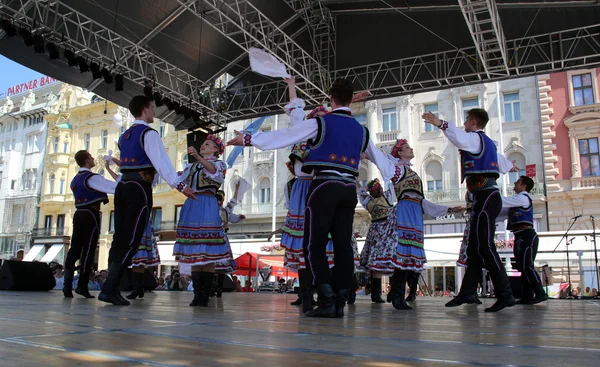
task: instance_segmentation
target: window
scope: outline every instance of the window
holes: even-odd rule
[[[162,215],[162,208],[158,207],[152,209],[151,216],[152,221],[154,230],[158,231],[161,229]]]
[[[466,121],[467,112],[472,109],[475,108],[479,108],[479,103],[478,98],[472,98],[468,99],[464,99],[462,100],[463,118],[463,122]]]
[[[59,194],[64,194],[64,187],[65,181],[64,179],[60,179],[59,184]]]
[[[166,136],[166,125],[164,121],[161,121],[160,124],[159,133],[161,138]]]
[[[49,194],[53,194],[54,192],[55,179],[55,175],[53,174],[50,175],[49,184]]]
[[[424,107],[424,112],[430,112],[434,114],[438,117],[439,117],[438,108],[438,103],[433,103],[429,104],[425,104]],[[432,124],[427,123],[426,125],[425,123],[425,132],[430,132],[438,130],[439,129],[435,128]]]
[[[68,143],[65,141],[63,144],[63,153],[68,153]]]
[[[579,139],[579,145],[580,161],[582,176],[600,176],[600,157],[598,143],[598,138],[592,138],[588,139]]]
[[[367,118],[366,114],[361,114],[359,115],[355,115],[354,117],[361,125],[366,126],[367,124]]]
[[[53,153],[58,153],[58,147],[59,141],[59,137],[55,137],[53,141]]]
[[[505,122],[517,121],[521,120],[521,113],[520,109],[519,92],[513,93],[504,93],[504,102]]]
[[[181,212],[182,205],[176,205],[175,208],[175,215],[174,222],[176,226],[180,217],[180,210]]]
[[[30,135],[28,136],[27,137],[27,148],[26,152],[29,153],[39,152],[38,141],[38,136],[36,135]]]
[[[186,166],[187,166],[189,161],[188,154],[184,154],[183,156],[182,154],[181,163],[182,167],[181,170],[184,170]]]
[[[12,180],[11,183],[11,190],[14,190],[16,186],[17,180]]]
[[[4,151],[4,143],[2,142],[0,142],[0,157],[2,157],[3,156],[5,152]]]
[[[432,161],[427,164],[426,171],[427,191],[439,191],[443,190],[442,177],[442,165],[437,161]]]
[[[520,153],[512,153],[511,155],[506,158],[515,164],[518,168],[519,166],[519,172],[509,172],[509,184],[513,183],[517,181],[519,177],[526,174],[526,161],[524,155]]]
[[[585,105],[594,104],[593,88],[591,72],[586,74],[574,75],[572,77],[574,102],[575,106],[580,106]]]
[[[29,170],[24,173],[25,178],[24,187],[25,190],[29,190],[32,189],[33,177],[33,172],[30,170]]]
[[[89,151],[90,147],[90,134],[85,134],[84,137],[84,150],[85,150]]]
[[[382,113],[383,125],[383,132],[397,131],[398,129],[397,118],[396,109],[394,108],[385,108],[387,109],[383,109]]]
[[[259,202],[264,204],[265,203],[270,203],[271,201],[270,188],[270,181],[268,178],[264,178],[260,181],[259,186]]]
[[[115,229],[115,214],[114,210],[110,212],[109,219],[109,233],[114,233]]]
[[[108,140],[108,130],[102,130],[101,141],[101,149],[105,149],[107,148]]]
[[[3,175],[3,171],[0,171],[0,191],[2,187]]]
[[[44,226],[45,230],[45,234],[50,234],[50,233],[52,226],[52,216],[50,215],[46,215],[48,216],[45,216]]]
[[[63,235],[64,233],[65,220],[65,216],[64,214],[60,214],[58,215],[57,216],[57,220],[56,224],[57,228],[57,235]]]

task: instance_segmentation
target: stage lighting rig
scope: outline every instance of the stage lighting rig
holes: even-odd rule
[[[48,52],[50,60],[55,60],[59,58],[59,52],[58,48],[54,43],[50,42],[48,42],[45,47]]]
[[[115,77],[115,91],[123,91],[124,87],[124,78],[122,74],[116,74]]]

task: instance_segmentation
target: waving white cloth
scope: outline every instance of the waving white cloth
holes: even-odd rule
[[[285,65],[280,62],[272,55],[268,53],[264,50],[256,48],[250,48],[249,53],[249,58],[250,62],[251,70],[259,74],[274,77],[290,78],[291,76],[287,72]]]
[[[112,155],[113,154],[112,150],[109,150],[108,153],[108,155],[104,155],[103,158],[104,161],[108,161],[110,166],[115,164],[113,160],[111,159],[113,158]]]
[[[232,182],[232,187],[235,187],[239,181],[239,186],[238,190],[237,197],[235,198],[238,202],[243,200],[244,194],[250,190],[251,186],[243,177],[239,177]]]

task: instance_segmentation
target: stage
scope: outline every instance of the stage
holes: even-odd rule
[[[312,319],[300,316],[299,308],[289,305],[296,295],[232,293],[213,299],[209,308],[188,307],[193,293],[157,291],[135,301],[128,307],[119,307],[81,298],[66,300],[59,291],[46,292],[0,292],[0,364],[8,366],[56,366],[60,365],[113,366],[364,366],[372,367],[469,365],[482,366],[594,366],[600,358],[600,302],[589,300],[551,300],[538,306],[516,306],[496,314],[483,313],[483,307],[492,305],[493,299],[484,299],[484,305],[449,309],[442,306],[449,298],[419,298],[413,311],[396,311],[388,304],[372,304],[368,298],[359,296],[357,304],[346,308],[347,316],[342,319]]]

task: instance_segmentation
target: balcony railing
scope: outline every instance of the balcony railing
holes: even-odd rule
[[[268,214],[272,213],[273,207],[272,203],[254,203],[252,204],[241,204],[237,206],[235,210],[236,214],[250,215],[253,214]],[[284,214],[288,211],[283,204],[278,204],[275,209],[278,214]]]
[[[392,131],[388,132],[384,132],[378,133],[376,135],[377,139],[377,143],[388,143],[395,142],[398,138],[399,133],[400,135],[400,131]]]
[[[56,236],[69,236],[70,234],[70,229],[66,227],[61,227],[57,228],[34,228],[32,231],[32,237],[44,237],[49,236],[47,237]]]
[[[273,160],[273,152],[271,151],[259,151],[261,152],[256,152],[253,157],[253,160],[255,163],[260,162],[268,162]]]
[[[11,190],[7,191],[6,196],[12,198],[31,197],[35,197],[37,196],[39,192],[38,188],[32,188],[34,189],[30,189],[22,190],[21,189]]]
[[[465,196],[467,191],[466,188],[459,188],[457,189],[450,189],[434,191],[429,191],[425,192],[425,198],[429,201],[436,203],[461,202],[465,202]]]
[[[581,177],[573,178],[571,179],[573,183],[573,189],[581,189],[596,188],[600,188],[600,176],[594,176],[590,177]]]

